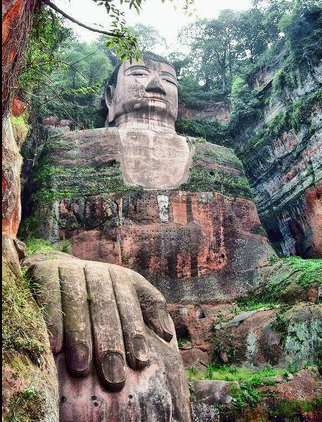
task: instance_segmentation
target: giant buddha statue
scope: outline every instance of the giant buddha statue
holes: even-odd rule
[[[60,422],[147,422],[189,422],[191,418],[188,385],[178,348],[174,326],[168,312],[163,295],[143,277],[134,271],[113,264],[80,259],[64,253],[54,252],[37,254],[23,261],[37,285],[36,297],[39,304],[43,309],[57,368],[60,387]],[[108,138],[106,146],[115,148],[120,160],[124,183],[149,189],[176,187],[186,179],[191,157],[191,151],[185,138],[177,135],[174,128],[177,110],[177,82],[173,68],[166,63],[148,59],[143,62],[122,64],[112,76],[113,83],[106,89],[106,99],[109,109],[109,124],[115,126],[104,130]],[[76,132],[81,139],[87,131]],[[76,145],[74,153],[78,154]]]
[[[159,57],[154,55],[147,55],[143,61],[132,63],[128,61],[124,62],[115,70],[110,79],[110,85],[107,87],[105,97],[108,108],[108,116],[109,126],[113,125],[118,128],[122,175],[125,184],[131,186],[139,186],[145,189],[167,189],[176,188],[187,180],[189,168],[192,158],[192,150],[185,137],[177,135],[175,131],[175,123],[178,111],[178,90],[175,69]]]
[[[165,305],[164,295],[168,301],[176,303],[200,303],[231,300],[246,293],[253,287],[258,267],[266,262],[271,251],[266,238],[260,232],[261,226],[254,203],[244,195],[250,192],[241,164],[232,151],[221,146],[178,135],[175,130],[178,107],[178,91],[175,71],[163,58],[149,54],[137,63],[123,62],[112,75],[105,95],[108,112],[108,128],[61,132],[54,128],[39,160],[45,163],[48,177],[40,187],[52,195],[50,203],[38,203],[38,217],[41,223],[41,235],[54,242],[63,237],[70,238],[74,257],[59,254],[31,257],[26,262],[41,288],[38,300],[45,308],[58,370],[61,389],[61,421],[109,421],[190,422],[190,415],[187,385],[176,342],[174,327]]]
[[[251,191],[241,163],[231,149],[176,133],[175,124],[178,112],[178,84],[174,68],[161,57],[147,53],[138,63],[126,61],[116,68],[106,89],[105,98],[108,109],[108,127],[77,131],[56,132],[49,139],[39,160],[46,163],[49,176],[41,186],[52,199],[51,205],[41,204],[38,208],[41,235],[54,242],[64,237],[70,239],[74,256],[81,258],[121,265],[139,272],[157,287],[170,302],[229,300],[248,293],[258,278],[258,269],[272,252],[260,223],[255,204],[251,199]]]

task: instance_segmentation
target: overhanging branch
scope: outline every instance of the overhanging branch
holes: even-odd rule
[[[86,25],[80,22],[68,15],[49,0],[43,0],[43,2],[70,21],[80,26],[93,32],[95,32],[109,36],[110,36],[122,38],[125,36],[123,34],[115,33],[93,28]]]

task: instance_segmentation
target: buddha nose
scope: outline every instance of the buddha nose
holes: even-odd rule
[[[153,92],[158,93],[164,95],[166,95],[166,93],[159,78],[155,77],[149,82],[145,90],[148,92]]]

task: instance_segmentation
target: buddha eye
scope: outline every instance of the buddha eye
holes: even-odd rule
[[[164,78],[163,80],[168,83],[173,84],[171,85],[177,86],[176,82],[175,81],[168,78]]]
[[[131,72],[131,76],[139,77],[143,77],[147,76],[147,73],[137,71],[132,73]]]

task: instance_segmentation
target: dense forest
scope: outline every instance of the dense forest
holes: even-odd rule
[[[273,87],[275,96],[281,94],[281,88],[294,85],[297,79],[302,78],[321,62],[321,7],[314,1],[285,1],[276,0],[268,3],[255,0],[253,7],[246,11],[222,10],[217,19],[197,21],[182,29],[178,38],[189,46],[189,53],[171,52],[167,59],[176,69],[179,81],[179,103],[198,108],[204,107],[211,101],[229,100],[231,104],[232,112],[229,127],[219,125],[215,122],[211,128],[201,122],[178,121],[178,130],[194,136],[205,136],[209,142],[233,142],[236,128],[244,118],[256,118],[260,112],[263,99],[259,88],[252,85],[252,77],[261,67],[279,60],[279,70],[274,78]],[[73,119],[81,128],[102,127],[102,121],[92,114],[92,105],[100,106],[98,98],[102,96],[102,88],[119,59],[104,36],[92,44],[81,43],[64,27],[60,18],[50,10],[38,11],[20,82],[21,95],[30,103],[33,112],[37,109],[38,117],[45,117],[55,114],[60,118]],[[152,51],[165,41],[156,29],[141,24],[129,29],[138,39],[139,48]]]

